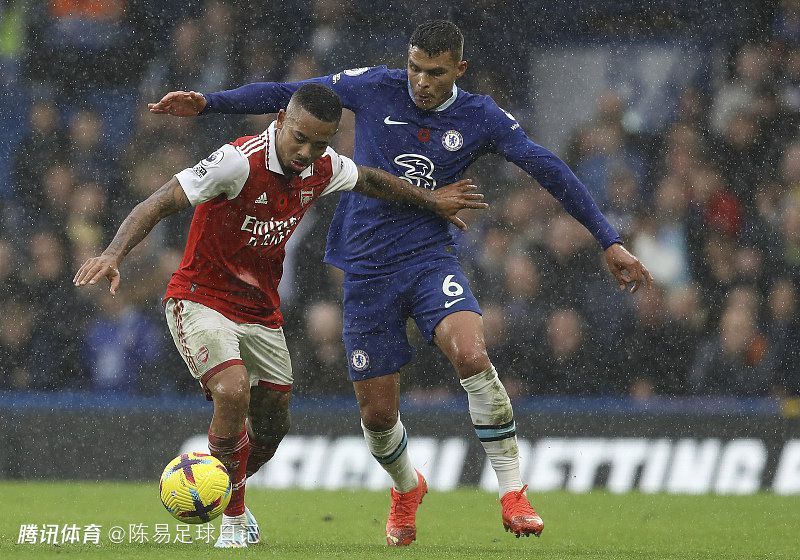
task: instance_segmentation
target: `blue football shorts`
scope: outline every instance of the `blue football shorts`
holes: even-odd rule
[[[357,381],[391,374],[410,361],[413,356],[413,350],[407,339],[406,324],[408,318],[413,318],[426,341],[432,344],[435,327],[447,315],[460,311],[470,311],[481,314],[480,307],[456,258],[446,258],[427,263],[411,266],[394,273],[382,275],[345,274],[344,285],[343,338],[348,360],[350,380]]]

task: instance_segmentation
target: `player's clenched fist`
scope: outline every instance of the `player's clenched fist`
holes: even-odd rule
[[[204,109],[207,103],[203,95],[197,92],[191,91],[176,91],[166,94],[158,103],[149,103],[148,107],[151,113],[158,114],[165,114],[183,117],[196,116]]]
[[[120,275],[118,267],[118,262],[116,258],[108,255],[102,255],[89,259],[84,263],[76,274],[73,280],[74,284],[79,287],[88,284],[94,284],[100,279],[104,277],[108,279],[110,283],[110,292],[115,295],[120,283]]]

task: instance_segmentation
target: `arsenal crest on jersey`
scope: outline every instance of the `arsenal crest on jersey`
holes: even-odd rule
[[[314,192],[312,187],[308,189],[300,189],[300,202],[302,206],[309,204],[313,199]]]

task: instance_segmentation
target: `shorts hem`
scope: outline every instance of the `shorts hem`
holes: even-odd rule
[[[349,369],[349,377],[352,382],[359,381],[381,377],[393,374],[397,372],[406,365],[412,361],[412,357],[409,357],[408,359],[390,369],[384,368],[376,371],[362,372],[354,372]]]
[[[242,359],[229,359],[215,366],[205,373],[202,376],[199,381],[205,393],[207,400],[212,400],[210,392],[207,387],[207,382],[217,374],[227,368],[236,365],[245,365]]]
[[[279,384],[271,382],[264,380],[258,380],[257,386],[264,387],[280,392],[290,392],[292,389],[292,384]]]

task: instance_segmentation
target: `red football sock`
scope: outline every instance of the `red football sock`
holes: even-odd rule
[[[277,449],[277,446],[261,446],[252,442],[250,452],[247,463],[246,474],[248,478],[253,475],[265,464],[273,457]]]
[[[236,516],[244,513],[244,504],[247,462],[250,450],[250,444],[246,429],[243,428],[241,433],[237,436],[226,438],[222,438],[215,435],[209,430],[209,449],[212,455],[218,458],[228,470],[232,484],[232,494],[231,499],[224,513],[229,516]]]

